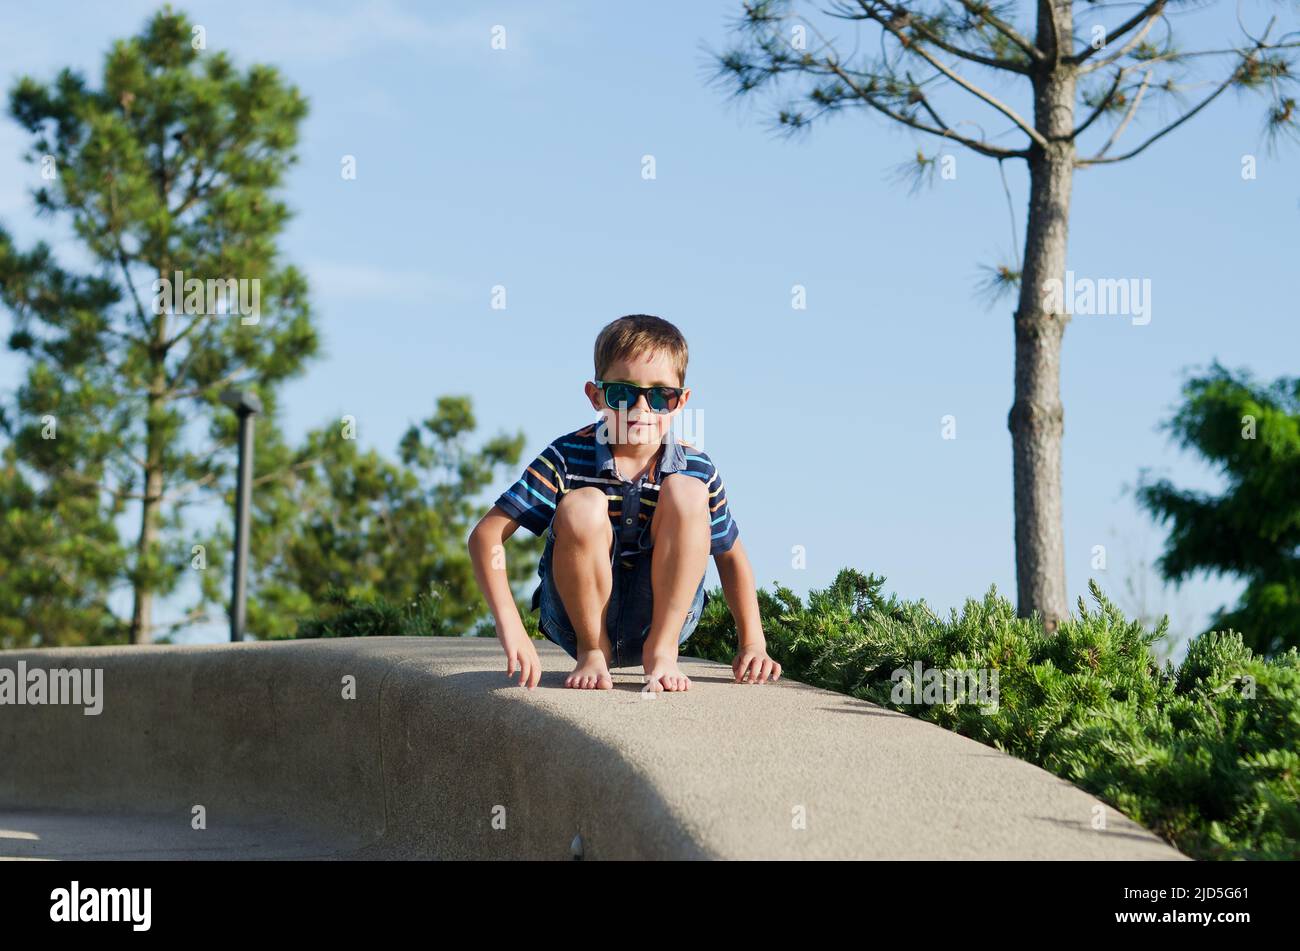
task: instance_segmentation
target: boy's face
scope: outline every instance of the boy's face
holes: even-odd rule
[[[686,404],[690,396],[690,388],[685,389],[675,409],[667,413],[657,414],[649,408],[645,394],[639,394],[636,403],[622,410],[611,407],[606,402],[603,391],[591,382],[586,382],[585,391],[593,407],[600,411],[607,421],[609,437],[612,442],[638,445],[657,444],[661,442],[673,419]],[[649,352],[612,362],[603,376],[604,383],[625,382],[644,387],[659,386],[680,387],[682,383],[668,354],[664,352]]]

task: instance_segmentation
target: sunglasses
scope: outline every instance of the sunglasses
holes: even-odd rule
[[[602,389],[607,405],[616,410],[624,410],[635,405],[642,394],[646,396],[647,405],[655,414],[663,414],[671,412],[677,408],[684,389],[664,386],[641,387],[630,383],[595,380],[594,385]]]

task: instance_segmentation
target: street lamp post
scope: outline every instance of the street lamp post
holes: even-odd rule
[[[228,389],[221,394],[221,400],[235,410],[239,421],[239,442],[233,582],[230,615],[232,642],[242,641],[246,614],[246,588],[253,461],[253,417],[264,409],[261,401],[253,391]]]

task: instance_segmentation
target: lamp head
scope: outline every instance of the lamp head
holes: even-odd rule
[[[257,414],[263,412],[263,405],[259,397],[252,390],[240,390],[233,388],[228,388],[222,392],[220,397],[221,401],[234,409],[238,414],[243,415]]]

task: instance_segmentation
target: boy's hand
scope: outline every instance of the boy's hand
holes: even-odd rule
[[[539,657],[533,641],[524,630],[502,639],[507,658],[507,678],[512,679],[517,669],[520,674],[519,685],[531,689],[535,688],[540,679],[542,670]]]
[[[762,645],[752,647],[741,647],[733,661],[733,671],[736,683],[766,683],[769,678],[774,682],[779,679],[781,672],[781,665],[770,658]]]

